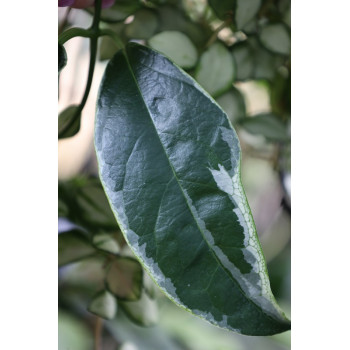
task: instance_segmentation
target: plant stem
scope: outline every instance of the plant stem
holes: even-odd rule
[[[59,44],[63,45],[66,42],[72,38],[77,37],[77,36],[90,38],[94,36],[94,34],[90,29],[76,28],[70,28],[59,35],[58,40]]]
[[[85,89],[84,94],[79,107],[70,121],[65,128],[68,129],[74,123],[76,119],[81,117],[81,113],[85,105],[88,98],[92,83],[96,61],[98,37],[100,32],[99,27],[102,0],[95,0],[95,11],[92,26],[88,29],[76,28],[72,28],[66,31],[59,36],[59,43],[63,44],[64,43],[71,38],[77,36],[90,37],[90,58],[88,76]]]
[[[102,318],[101,318],[97,316],[96,317],[95,331],[94,340],[94,350],[102,350],[101,342],[102,338],[101,340],[103,322]]]
[[[99,26],[101,11],[102,0],[95,0],[95,11],[92,25],[88,31],[94,34],[90,38],[90,59],[88,77],[85,90],[84,95],[80,104],[78,112],[81,113],[86,103],[90,90],[93,78],[95,65],[96,61],[97,51],[97,45],[99,33]]]
[[[205,48],[208,48],[216,40],[219,33],[219,32],[232,22],[231,18],[230,18],[226,20],[217,28],[215,30],[211,36],[209,40],[205,46]]]

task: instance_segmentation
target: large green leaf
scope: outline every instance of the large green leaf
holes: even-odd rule
[[[289,330],[290,323],[278,307],[270,289],[266,265],[257,236],[253,219],[240,181],[240,148],[238,139],[225,114],[212,98],[189,76],[165,57],[149,48],[130,42],[124,50],[117,53],[107,66],[101,86],[98,101],[95,131],[95,144],[99,165],[100,176],[112,208],[125,237],[135,254],[158,285],[170,299],[184,308],[218,326],[251,335],[267,335]]]

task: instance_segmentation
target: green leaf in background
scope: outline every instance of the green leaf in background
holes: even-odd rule
[[[250,36],[246,41],[235,44],[231,50],[236,66],[236,80],[243,81],[251,79],[263,79],[272,80],[275,76],[278,69],[283,63],[283,59],[281,56],[273,54],[264,48],[259,42],[255,36]]]
[[[100,230],[104,229],[107,230],[118,230],[115,220],[104,191],[100,181],[98,178],[83,179],[77,179],[75,183],[76,189],[76,202],[79,209],[79,213],[81,220],[86,226]]]
[[[141,266],[139,262],[133,258],[125,257],[116,257],[112,262],[108,268],[106,276],[106,285],[109,291],[122,300],[129,301],[134,301],[139,299],[141,295],[143,275],[143,271]]]
[[[117,310],[117,303],[115,298],[112,294],[107,291],[103,291],[99,292],[93,299],[88,307],[88,310],[94,314],[108,320],[112,319],[115,317]]]
[[[285,24],[279,23],[274,24],[268,24],[261,29],[260,36],[260,40],[263,46],[272,52],[284,55],[289,55],[290,53],[291,40],[290,39],[290,34]]]
[[[63,45],[59,44],[58,45],[58,73],[66,66],[67,62],[67,56],[66,51]]]
[[[93,177],[77,177],[67,181],[60,181],[58,184],[59,209],[65,214],[60,214],[76,224],[86,228],[89,232],[96,233],[103,231],[104,232],[119,232],[119,229],[112,212],[99,178]]]
[[[112,253],[113,254],[117,254],[120,252],[120,248],[118,243],[114,238],[112,234],[106,233],[100,233],[93,236],[93,238],[92,243],[93,241],[94,246],[101,250]]]
[[[92,255],[96,253],[96,250],[91,244],[82,230],[76,229],[70,231],[58,234],[58,266],[62,266],[69,263],[85,258]]]
[[[133,21],[125,26],[125,34],[128,38],[133,39],[149,39],[155,33],[158,26],[158,19],[155,11],[144,9],[142,9],[136,13]]]
[[[235,17],[236,29],[241,29],[251,21],[255,16],[258,12],[259,9],[261,5],[261,0],[236,0],[236,6]]]
[[[59,279],[62,286],[71,288],[74,290],[85,291],[81,295],[88,299],[85,301],[82,297],[83,307],[85,310],[91,299],[100,291],[105,289],[105,273],[106,257],[100,255],[96,255],[91,257],[87,257],[81,260],[72,263],[63,267],[59,271]]]
[[[229,119],[233,125],[240,119],[246,117],[246,110],[244,98],[241,93],[236,87],[232,87],[229,91],[217,98],[216,101],[221,107],[225,112],[229,118]]]
[[[209,4],[220,19],[225,20],[229,18],[233,19],[235,25],[235,29],[238,30],[242,29],[247,24],[256,16],[261,5],[261,0],[209,0]]]
[[[199,64],[195,74],[195,78],[199,84],[201,84],[203,88],[213,96],[218,96],[229,89],[231,87],[235,77],[235,69],[234,62],[230,53],[224,45],[220,43],[214,43],[208,50],[204,52],[200,58]]]
[[[120,301],[119,303],[121,307],[127,316],[135,323],[139,325],[144,327],[148,327],[153,326],[157,324],[159,320],[159,314],[158,305],[156,299],[153,298],[143,289],[139,300],[127,302],[128,301]]]
[[[254,55],[253,50],[246,40],[245,42],[240,42],[232,46],[232,55],[235,63],[236,69],[236,79],[240,81],[245,81],[243,80],[252,79],[255,65]]]
[[[239,123],[245,130],[252,134],[256,134],[264,136],[267,140],[272,141],[286,141],[288,138],[287,127],[279,118],[272,114],[260,114],[253,117],[249,117],[242,119]]]
[[[165,57],[149,48],[130,42],[124,50],[117,53],[107,66],[99,92],[95,130],[95,145],[102,182],[123,234],[135,254],[158,285],[169,298],[182,307],[218,326],[249,335],[266,335],[278,333],[290,329],[290,323],[278,306],[271,291],[265,262],[257,236],[253,219],[240,181],[240,148],[238,139],[225,114],[210,96],[190,77]]]
[[[278,3],[278,10],[281,12],[283,21],[285,23],[290,27],[291,27],[291,1],[289,0],[280,0]]]
[[[177,8],[172,6],[163,6],[156,10],[159,16],[160,24],[157,32],[172,31],[179,31],[185,34],[195,44],[197,48],[201,49],[205,44],[208,40],[211,35],[211,31],[209,27],[197,22],[191,22],[184,12]]]
[[[58,139],[66,138],[71,137],[78,133],[79,129],[80,131],[80,126],[81,114],[79,111],[79,106],[77,105],[73,105],[66,108],[66,109],[61,112],[58,118]]]
[[[74,317],[68,313],[58,310],[58,350],[68,350],[66,349],[82,350],[91,349],[93,346],[93,337],[91,332],[82,320],[78,318]]]
[[[193,44],[187,36],[180,32],[174,31],[164,31],[152,37],[149,41],[149,45],[154,49],[162,53],[167,56],[182,68],[187,69],[192,68],[196,63],[198,58],[197,51]]]
[[[230,17],[232,18],[235,10],[236,2],[238,0],[208,0],[209,4],[213,10],[216,15],[221,19],[224,20]]]
[[[111,38],[108,36],[104,36],[100,38],[99,43],[99,49],[98,54],[99,60],[103,61],[104,60],[111,59],[114,55],[121,47],[117,45],[115,41]],[[124,42],[125,43],[128,41],[124,34],[123,35],[123,31],[125,27],[124,23],[118,23],[114,24],[102,24],[101,27],[103,29],[107,29],[111,30],[119,36],[120,40]]]
[[[101,20],[107,23],[117,23],[123,21],[128,17],[133,14],[142,7],[141,1],[137,0],[117,0],[113,6],[109,8],[102,9],[101,14]],[[90,8],[86,10],[91,14],[94,15],[94,8]]]

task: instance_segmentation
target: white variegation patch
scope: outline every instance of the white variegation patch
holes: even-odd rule
[[[269,279],[267,273],[266,265],[257,236],[255,226],[246,197],[241,184],[240,175],[239,162],[238,162],[232,178],[222,164],[219,164],[219,170],[209,169],[219,189],[228,194],[235,207],[233,210],[236,215],[244,233],[244,249],[242,249],[246,261],[252,266],[252,270],[246,274],[242,274],[236,266],[225,255],[219,247],[214,244],[214,240],[209,231],[205,230],[208,237],[208,241],[213,245],[213,249],[224,266],[229,270],[233,277],[240,285],[243,290],[250,299],[259,306],[267,313],[277,319],[284,320],[282,313],[277,304],[271,291]]]

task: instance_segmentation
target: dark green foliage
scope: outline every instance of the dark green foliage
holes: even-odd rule
[[[100,90],[95,135],[95,142],[102,182],[124,235],[134,252],[163,291],[175,302],[217,325],[251,335],[263,335],[272,334],[289,329],[289,322],[280,312],[264,279],[253,271],[253,265],[257,264],[259,272],[267,278],[266,270],[248,206],[239,180],[240,150],[237,137],[223,112],[194,81],[163,56],[143,46],[128,43],[125,51],[118,52],[107,67]],[[194,115],[192,101],[196,101],[196,112]],[[256,289],[256,295],[251,294],[251,289]]]

